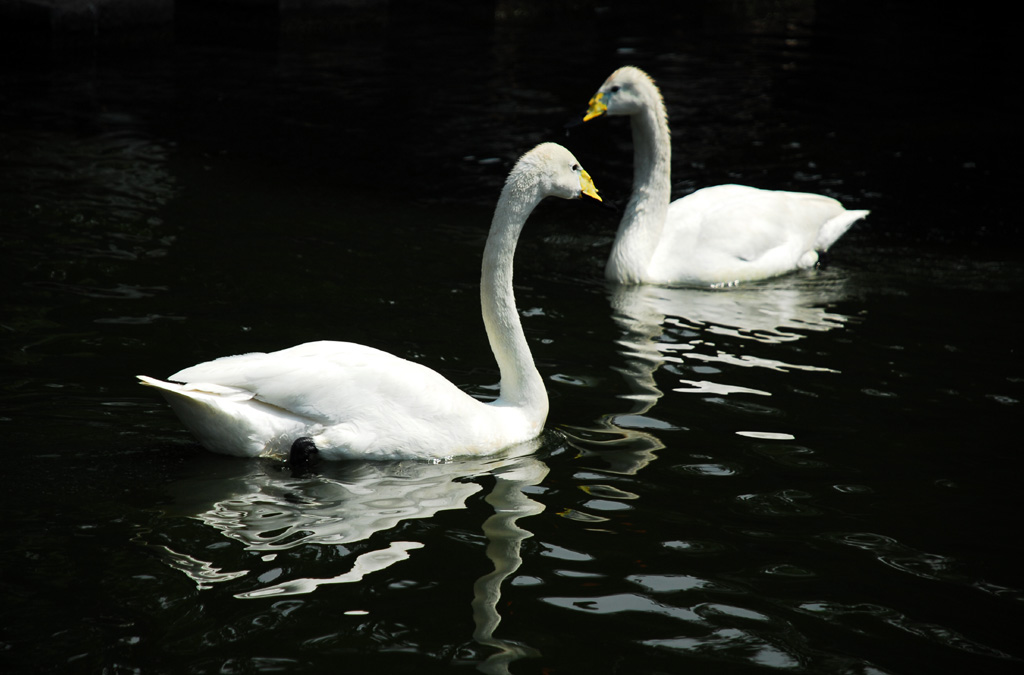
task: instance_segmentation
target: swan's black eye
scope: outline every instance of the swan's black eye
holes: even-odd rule
[[[578,172],[582,169],[581,168],[579,164],[573,164],[571,168],[572,172]]]
[[[622,88],[618,85],[615,85],[610,88],[610,93],[617,93]]]

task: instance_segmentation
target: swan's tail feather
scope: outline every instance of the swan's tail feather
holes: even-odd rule
[[[182,396],[190,397],[192,392],[214,395],[227,400],[240,401],[250,400],[254,397],[254,393],[244,389],[210,383],[194,383],[182,384],[175,382],[168,382],[142,375],[136,376],[144,386],[150,386],[168,392]]]
[[[159,389],[167,402],[184,424],[206,448],[214,452],[245,457],[285,455],[295,437],[313,435],[323,429],[317,423],[258,400],[251,391],[209,383],[192,383],[184,384],[164,381],[146,376],[137,376],[143,385]]]
[[[819,232],[814,248],[818,251],[827,251],[855,222],[864,218],[869,214],[869,210],[849,210],[841,213],[832,218],[824,224]]]

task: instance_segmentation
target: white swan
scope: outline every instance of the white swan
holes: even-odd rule
[[[456,456],[492,453],[540,435],[549,409],[544,382],[536,368],[517,313],[513,290],[513,261],[517,239],[530,213],[545,197],[578,198],[584,195],[600,200],[593,182],[569,151],[557,144],[543,143],[522,156],[508,175],[497,205],[483,255],[480,292],[484,325],[500,372],[500,397],[488,404],[473,398],[433,370],[373,348],[351,343],[327,341],[308,343],[279,351],[226,357],[181,370],[170,377],[170,383],[139,375],[143,384],[159,388],[180,419],[210,451],[241,456],[282,455],[299,439],[311,439],[323,459],[441,459]]]
[[[671,148],[666,110],[661,94],[651,78],[637,67],[628,66],[617,69],[594,94],[583,122],[604,114],[630,116],[634,146],[634,187],[606,265],[606,278],[622,283],[721,285],[772,277],[798,269],[814,267],[819,253],[826,250],[856,221],[868,215],[866,210],[848,211],[835,199],[815,194],[764,190],[740,185],[723,185],[701,189],[670,204],[670,172]]]

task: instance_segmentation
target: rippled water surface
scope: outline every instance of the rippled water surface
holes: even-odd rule
[[[1020,496],[1020,427],[1024,386],[1019,330],[1024,275],[1008,148],[1019,137],[1013,105],[976,73],[1000,74],[998,34],[984,50],[951,30],[905,17],[798,10],[781,17],[754,3],[751,17],[670,12],[660,20],[623,8],[429,18],[395,4],[391,11],[290,22],[251,43],[188,33],[154,45],[48,52],[47,59],[4,67],[0,89],[3,406],[0,421],[6,455],[0,536],[0,668],[7,672],[237,672],[740,673],[770,671],[875,674],[1020,672],[1024,623]],[[516,156],[544,139],[565,143],[592,175],[607,203],[544,203],[524,230],[516,263],[517,301],[551,401],[548,429],[537,442],[494,458],[436,464],[344,462],[296,473],[275,462],[216,456],[197,446],[160,399],[135,384],[136,373],[162,376],[208,358],[329,338],[369,343],[435,368],[476,396],[493,397],[498,376],[480,324],[477,291],[481,250],[500,185]],[[628,62],[648,69],[663,88],[672,120],[674,195],[724,180],[829,194],[873,214],[839,242],[822,269],[725,290],[616,287],[600,273],[632,177],[629,125],[615,118],[565,130],[612,68]]]

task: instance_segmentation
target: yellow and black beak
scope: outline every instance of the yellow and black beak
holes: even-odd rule
[[[607,105],[602,100],[605,96],[604,92],[599,92],[590,100],[588,110],[583,119],[584,122],[588,121],[603,114],[607,111]]]
[[[598,194],[597,189],[590,175],[585,170],[581,170],[580,182],[582,194],[593,198],[600,202],[603,201]]]

